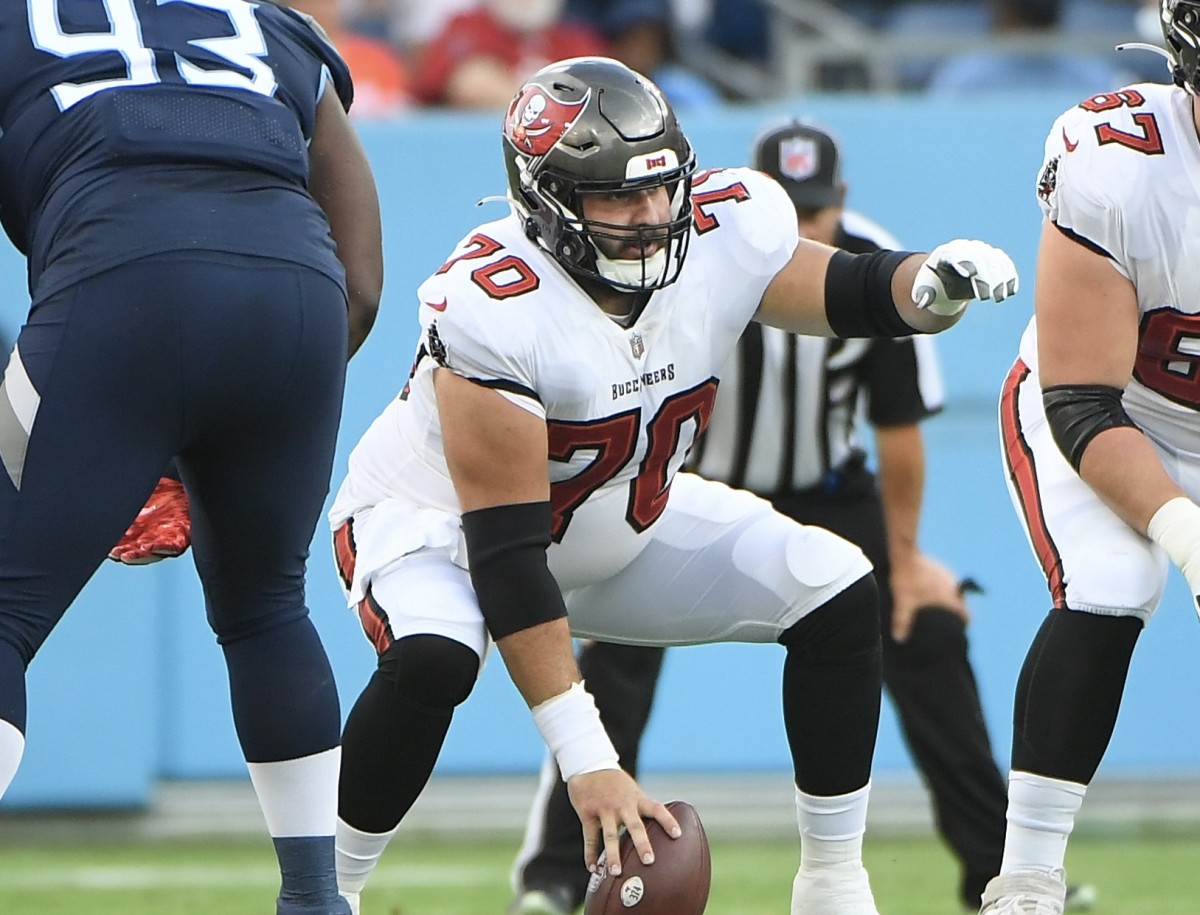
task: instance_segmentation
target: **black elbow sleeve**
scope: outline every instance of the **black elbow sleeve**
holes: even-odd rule
[[[1099,433],[1111,428],[1136,426],[1124,409],[1122,402],[1122,390],[1113,386],[1097,384],[1079,384],[1075,385],[1056,385],[1045,388],[1042,393],[1044,410],[1054,441],[1074,469],[1079,472],[1083,454],[1090,441]]]
[[[881,251],[860,254],[837,251],[828,264],[825,281],[825,300],[826,318],[831,328],[840,338],[885,337],[903,337],[918,332],[905,322],[897,310],[891,288],[893,275],[901,263],[911,256],[911,252]]]
[[[566,616],[567,612],[559,587],[548,567],[546,550],[551,541],[551,508],[549,502],[502,505],[463,513],[462,525],[467,546],[471,581],[489,633],[497,641],[516,632]]]

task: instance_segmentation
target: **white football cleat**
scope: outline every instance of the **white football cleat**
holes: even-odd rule
[[[1056,870],[1050,873],[1028,870],[1020,870],[996,876],[986,886],[979,915],[1064,915],[1066,888],[1063,870]]]
[[[870,886],[867,872],[860,862],[848,862],[840,864],[808,869],[800,868],[794,880],[790,915],[879,915]]]

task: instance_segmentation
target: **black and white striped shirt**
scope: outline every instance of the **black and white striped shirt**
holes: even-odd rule
[[[838,473],[865,460],[865,451],[859,441],[858,422],[864,416],[872,426],[908,425],[942,409],[944,390],[932,338],[920,335],[901,339],[833,339],[797,335],[751,322],[724,372],[709,426],[689,457],[688,470],[766,496],[828,486]],[[881,227],[857,213],[845,211],[836,245],[854,253],[901,248],[898,242]]]

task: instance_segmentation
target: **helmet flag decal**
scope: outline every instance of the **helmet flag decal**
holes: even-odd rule
[[[562,102],[555,99],[540,85],[532,82],[510,105],[505,124],[506,134],[515,147],[523,153],[533,156],[542,156],[550,152],[566,133],[587,104],[591,96],[590,90],[577,102]]]

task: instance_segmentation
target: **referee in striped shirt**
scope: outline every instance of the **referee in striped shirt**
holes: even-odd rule
[[[943,389],[931,338],[848,340],[799,336],[751,322],[723,376],[709,427],[689,457],[690,470],[761,495],[798,522],[824,527],[859,545],[874,564],[880,587],[884,681],[897,710],[907,744],[934,798],[938,828],[962,866],[959,897],[966,910],[976,912],[985,883],[999,872],[1005,834],[1006,784],[993,756],[967,651],[967,612],[956,576],[918,549],[917,534],[924,479],[924,454],[918,422],[942,407]],[[845,210],[839,151],[831,135],[809,124],[791,121],[761,131],[753,146],[753,165],[781,182],[796,206],[800,235],[855,252],[901,248],[894,238],[868,219]],[[587,881],[579,823],[557,771],[545,771],[513,877],[518,889],[510,915],[568,915],[582,903]],[[638,746],[650,709],[665,649],[586,643],[578,664],[626,770],[636,773]],[[857,428],[863,414],[874,430],[879,473],[870,470]]]

